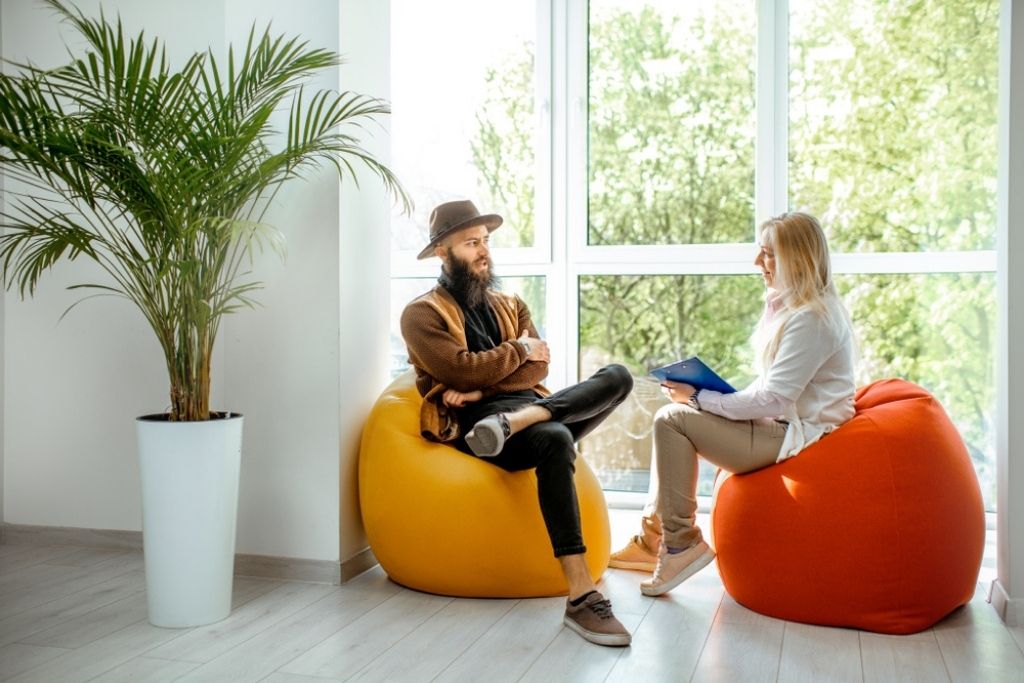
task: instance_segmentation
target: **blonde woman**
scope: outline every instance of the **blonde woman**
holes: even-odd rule
[[[849,319],[832,280],[827,240],[815,217],[794,211],[766,221],[759,229],[759,251],[754,263],[760,268],[766,286],[765,309],[753,336],[760,372],[757,380],[741,391],[727,395],[685,384],[665,381],[663,389],[672,402],[659,410],[654,419],[653,488],[658,514],[648,514],[643,520],[643,533],[613,557],[612,567],[645,568],[655,565],[653,578],[640,584],[643,595],[663,595],[712,561],[715,556],[696,525],[698,456],[733,474],[753,471],[794,456],[854,416],[854,342]]]

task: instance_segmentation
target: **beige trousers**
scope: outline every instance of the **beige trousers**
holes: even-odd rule
[[[701,540],[701,530],[695,525],[697,505],[698,455],[718,467],[732,473],[743,473],[759,469],[775,463],[786,432],[786,424],[765,418],[754,420],[734,421],[720,416],[698,411],[686,404],[673,403],[660,408],[654,419],[654,438],[651,491],[651,500],[656,503],[665,545],[671,548],[686,548]],[[646,508],[647,522],[655,522]],[[644,524],[646,532],[650,524]]]

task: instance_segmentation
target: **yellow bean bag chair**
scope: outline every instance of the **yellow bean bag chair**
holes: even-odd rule
[[[449,446],[427,441],[419,433],[420,398],[412,370],[397,378],[379,397],[364,427],[359,462],[360,507],[368,539],[375,556],[392,580],[409,588],[450,596],[512,598],[564,595],[568,587],[553,552],[540,511],[534,470],[509,472]],[[595,582],[607,566],[610,554],[610,527],[604,495],[596,476],[582,457],[577,457],[575,476],[588,569]]]

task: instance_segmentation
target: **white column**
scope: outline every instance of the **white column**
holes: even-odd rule
[[[348,181],[341,188],[339,256],[340,318],[340,368],[341,404],[339,453],[340,463],[340,554],[343,565],[368,547],[358,505],[358,451],[362,428],[371,407],[387,382],[389,345],[390,214],[395,209],[376,176],[360,170],[359,187]],[[341,50],[346,62],[341,69],[341,88],[390,100],[390,1],[341,0],[340,4]],[[380,120],[381,126],[369,125],[362,140],[368,151],[387,164],[390,155],[389,124],[387,118]]]
[[[1000,9],[1000,56],[998,234],[998,261],[997,278],[999,327],[997,362],[998,391],[997,444],[998,478],[997,502],[998,514],[998,557],[997,578],[992,587],[992,603],[1009,626],[1024,624],[1024,472],[1024,325],[1024,207],[1024,126],[1020,125],[1024,118],[1024,0],[1003,0]]]

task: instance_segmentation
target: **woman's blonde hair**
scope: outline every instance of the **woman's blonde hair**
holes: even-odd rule
[[[815,216],[800,212],[788,212],[765,221],[759,228],[759,243],[774,252],[775,266],[773,274],[774,286],[781,296],[781,307],[770,321],[762,321],[754,335],[754,343],[762,369],[769,367],[777,352],[783,330],[789,319],[798,310],[807,306],[833,324],[841,322],[833,319],[826,300],[839,296],[832,278],[829,251],[825,234]],[[845,308],[840,305],[846,325],[851,324]]]

